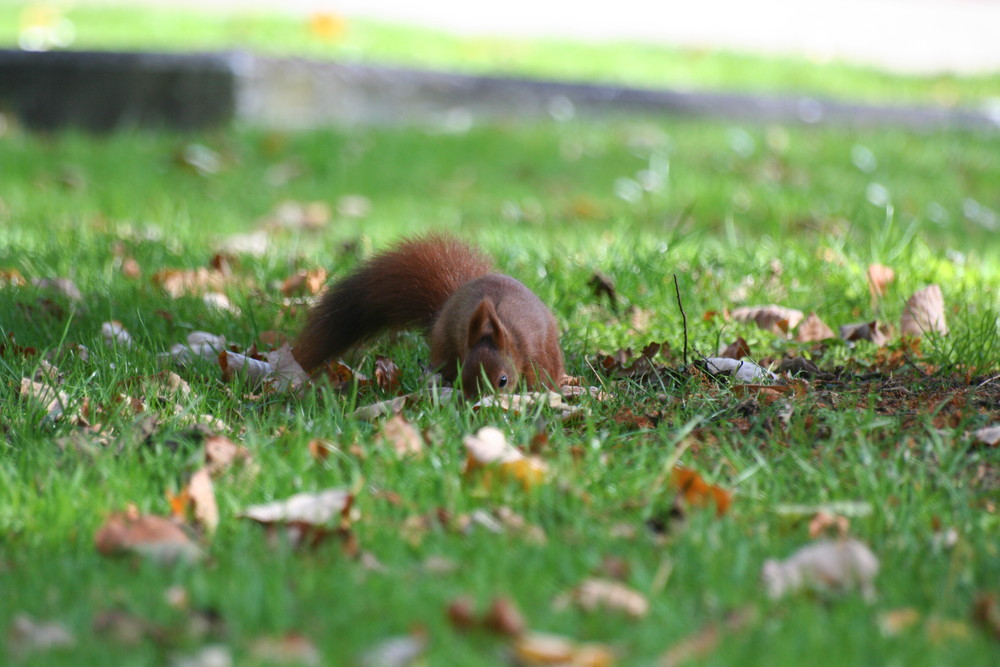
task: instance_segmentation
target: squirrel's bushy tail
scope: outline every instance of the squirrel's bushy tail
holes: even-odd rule
[[[311,371],[328,359],[342,354],[355,344],[388,329],[417,326],[428,330],[446,300],[463,284],[492,271],[492,262],[482,253],[460,241],[444,236],[432,235],[404,241],[365,262],[351,274],[332,285],[309,314],[307,322],[293,349],[296,360],[306,371]]]

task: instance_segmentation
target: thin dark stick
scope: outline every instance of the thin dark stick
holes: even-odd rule
[[[685,367],[688,363],[688,335],[686,314],[683,308],[678,281],[676,273],[674,273],[673,278],[676,296],[683,323],[683,338],[684,342],[683,349],[683,360]]]

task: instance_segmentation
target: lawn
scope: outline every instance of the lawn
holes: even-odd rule
[[[562,635],[579,665],[620,665],[992,664],[1000,631],[1000,448],[975,432],[1000,422],[1000,136],[995,134],[739,124],[664,117],[477,125],[459,134],[419,128],[333,129],[294,133],[235,128],[192,136],[138,131],[104,136],[27,134],[10,122],[0,126],[0,568],[2,660],[30,665],[151,664],[238,664],[419,664],[372,654],[396,647],[432,665],[509,664],[512,651],[528,664],[535,632]],[[338,277],[397,238],[435,228],[478,244],[549,304],[559,321],[568,372],[598,393],[568,400],[576,414],[534,403],[517,412],[432,397],[426,389],[427,344],[415,333],[385,337],[347,357],[354,377],[292,392],[261,387],[242,375],[227,379],[216,357],[182,364],[162,355],[196,330],[221,335],[239,351],[271,352],[301,327],[310,293],[281,290],[290,275],[323,269]],[[771,600],[760,580],[765,560],[786,557],[815,542],[812,534],[849,535],[868,546],[880,562],[873,601],[854,588],[803,590]],[[199,555],[172,565],[153,555],[101,553],[94,537],[130,505],[135,513],[183,520]],[[815,313],[831,327],[877,320],[893,327],[886,342],[807,341],[733,318],[736,308],[768,303]],[[252,506],[325,489],[343,489],[351,505],[298,542],[286,531],[238,516]],[[708,375],[701,362],[740,338],[761,365],[806,359],[816,366],[755,387]],[[949,333],[901,341],[900,319],[910,295],[934,283],[942,289]],[[470,469],[465,438],[490,424],[529,457],[527,467]],[[217,521],[194,484],[218,435],[245,449],[250,461],[211,471]],[[398,453],[400,421],[358,418],[354,409],[416,391],[401,415],[420,434],[416,453]],[[614,357],[636,359],[649,343],[663,343],[649,376],[626,371]],[[400,368],[399,388],[373,382],[379,354]],[[896,278],[876,295],[866,276],[872,263],[892,268]],[[114,320],[132,340],[107,340],[101,326]],[[593,288],[596,271],[613,283],[614,300]],[[44,386],[63,392],[63,411],[53,410]],[[618,596],[593,594],[595,578]]]

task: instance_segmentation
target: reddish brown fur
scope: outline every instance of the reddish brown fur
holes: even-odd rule
[[[455,381],[461,366],[464,392],[471,396],[481,392],[480,381],[484,375],[495,389],[510,391],[522,378],[529,387],[556,387],[563,374],[563,360],[558,337],[558,326],[550,311],[528,288],[511,277],[490,272],[492,263],[479,251],[456,240],[438,235],[408,240],[372,258],[329,289],[311,313],[293,351],[300,364],[309,372],[328,359],[343,354],[348,348],[384,330],[405,327],[421,327],[430,333],[431,363],[449,381]]]

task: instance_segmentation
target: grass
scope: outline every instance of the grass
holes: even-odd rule
[[[724,631],[698,663],[791,665],[822,656],[827,664],[989,664],[996,641],[968,618],[977,592],[998,592],[998,450],[969,442],[966,432],[997,421],[1000,291],[1000,250],[995,243],[1000,141],[995,135],[750,126],[649,117],[598,124],[579,122],[476,127],[464,135],[388,128],[290,134],[236,130],[191,137],[152,133],[36,136],[10,129],[0,139],[6,172],[0,188],[0,270],[15,269],[27,278],[70,277],[85,295],[81,305],[32,286],[0,288],[0,335],[40,351],[30,356],[9,345],[0,357],[0,551],[1,629],[21,613],[61,623],[77,637],[75,649],[22,655],[23,664],[148,664],[219,642],[243,664],[262,664],[254,640],[299,632],[318,647],[326,664],[346,664],[386,638],[420,627],[429,639],[428,664],[503,664],[507,641],[481,631],[462,633],[448,623],[448,602],[468,594],[483,608],[496,595],[514,599],[532,629],[611,644],[626,664],[655,664],[667,649],[742,609],[752,618],[742,630]],[[424,401],[404,411],[432,443],[423,457],[402,461],[377,440],[378,427],[350,417],[353,407],[385,397],[375,389],[289,398],[222,382],[212,364],[177,370],[193,387],[177,414],[150,379],[163,367],[156,355],[198,328],[248,347],[271,329],[294,335],[303,311],[283,306],[275,285],[297,269],[324,266],[338,273],[398,236],[434,227],[474,239],[551,304],[561,324],[569,371],[610,394],[579,423],[562,424],[545,408],[516,415]],[[168,514],[167,492],[178,492],[202,456],[191,422],[204,413],[225,421],[224,431],[250,449],[261,471],[251,485],[226,477],[215,482],[222,520],[202,563],[174,567],[98,555],[92,538],[109,513],[133,503],[143,512]],[[758,359],[804,354],[839,377],[815,382],[783,426],[780,408],[691,376],[662,384],[615,380],[595,371],[599,354],[665,340],[672,346],[662,363],[680,367],[682,329],[671,280],[677,273],[693,348],[708,354],[742,334]],[[858,594],[766,600],[757,578],[764,559],[785,556],[808,542],[808,516],[788,517],[781,505],[867,502],[872,512],[851,518],[850,532],[869,544],[882,561],[877,601],[869,607]],[[747,325],[702,317],[744,304],[775,302],[818,313],[831,325],[876,318],[897,322],[907,296],[932,281],[943,286],[952,332],[895,366],[872,344],[795,344]],[[149,278],[160,269],[207,266],[220,240],[249,230],[286,200],[327,202],[333,219],[317,233],[272,231],[264,257],[239,256],[229,294],[241,315],[209,310],[198,296],[170,299]],[[355,537],[385,568],[371,570],[331,541],[309,551],[268,544],[260,527],[234,516],[249,504],[335,486],[358,489]],[[464,475],[463,437],[486,423],[500,426],[512,442],[525,446],[542,424],[552,480],[526,491],[517,484],[486,486]],[[690,425],[698,425],[681,462],[736,495],[726,517],[696,508],[664,538],[646,527],[668,511],[676,491],[662,482],[663,467]],[[652,610],[644,619],[553,607],[554,598],[602,569],[612,555],[627,563],[626,584],[648,596]],[[52,354],[70,400],[98,406],[108,445],[65,440],[81,429],[19,397],[18,384]],[[418,520],[443,510],[453,517],[507,506],[545,533],[543,544],[515,530],[459,532]],[[387,354],[403,369],[403,389],[418,390],[428,349],[417,336],[378,342],[353,359],[369,375],[375,353]],[[91,631],[102,610],[125,610],[144,619],[148,632],[134,644]],[[586,285],[595,269],[615,278],[620,301],[649,313],[644,325],[613,313]],[[872,306],[863,271],[877,260],[899,275],[882,304]],[[148,435],[115,396],[141,392],[159,425]],[[136,339],[133,349],[105,347],[99,325],[119,319]],[[880,631],[880,617],[902,609],[913,609],[920,620],[890,636]],[[344,195],[364,195],[372,210],[361,219],[335,213]],[[332,441],[338,452],[318,462],[306,446],[316,437]],[[200,171],[183,158],[193,144],[216,159]],[[89,347],[88,362],[57,352],[69,340]],[[954,548],[935,546],[937,526],[959,533]],[[448,559],[455,570],[432,575],[425,565],[433,557]],[[143,276],[129,279],[120,270],[123,256],[137,260]],[[190,600],[185,608],[167,604],[166,592],[179,587]]]
[[[959,77],[948,75],[920,76],[895,75],[841,62],[820,64],[789,57],[771,57],[742,53],[685,49],[638,43],[586,43],[554,39],[525,39],[479,36],[461,36],[440,31],[365,20],[346,20],[331,13],[302,16],[255,11],[217,12],[162,7],[90,6],[85,3],[66,10],[64,14],[38,9],[46,5],[7,0],[8,11],[0,12],[0,44],[16,46],[26,24],[56,25],[62,15],[73,25],[72,49],[187,50],[249,49],[256,52],[449,69],[471,72],[607,82],[640,86],[809,95],[896,104],[928,104],[977,107],[995,101],[1000,84],[999,74]]]

